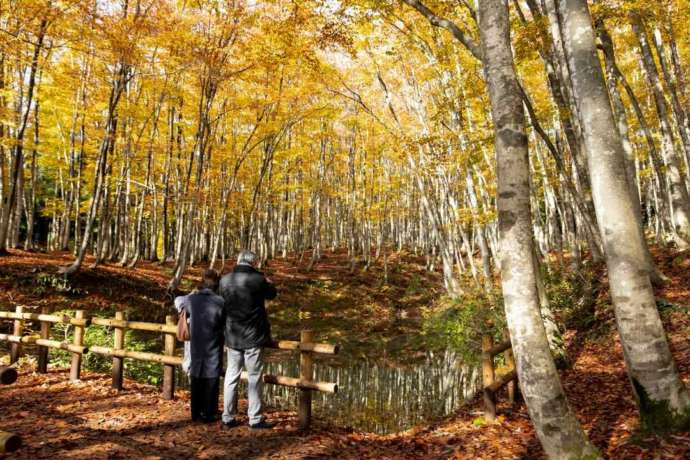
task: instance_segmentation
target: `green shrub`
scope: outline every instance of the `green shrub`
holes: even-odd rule
[[[162,382],[163,370],[163,365],[159,363],[135,360],[127,360],[125,367],[125,375],[134,380],[154,385],[158,385]],[[139,331],[128,331],[125,335],[125,348],[130,351],[136,351],[162,353],[163,347],[163,342],[160,336],[153,333],[142,333]]]
[[[460,354],[464,363],[479,363],[480,357],[482,336],[488,334],[492,336],[495,341],[502,341],[506,324],[502,299],[496,291],[490,296],[478,288],[469,291],[455,299],[443,298],[441,305],[426,313],[424,323],[424,334],[432,345],[444,348],[450,348]]]
[[[84,291],[78,288],[74,287],[66,276],[42,272],[39,272],[36,277],[36,286],[34,290],[36,294],[42,294],[51,290],[63,294],[76,296],[84,294]]]
[[[546,293],[552,310],[557,317],[558,322],[564,324],[567,329],[585,330],[590,328],[596,322],[595,311],[595,272],[590,266],[584,266],[575,271],[564,268],[553,268],[549,271],[546,267],[542,267],[542,272]]]
[[[141,382],[157,385],[162,382],[163,368],[162,364],[128,359],[125,366],[125,375],[129,378]],[[137,351],[161,353],[163,348],[162,338],[154,333],[128,330],[125,335],[125,349],[132,351]],[[84,338],[85,345],[89,347],[94,346],[113,347],[113,330],[109,327],[91,325],[86,330]],[[111,372],[112,358],[103,355],[92,353],[86,353],[82,363],[83,369],[94,372],[105,373]],[[57,323],[53,327],[51,333],[56,340],[72,342],[75,328],[68,324]],[[50,354],[50,365],[57,367],[69,367],[71,362],[71,353],[65,350],[51,349]],[[113,312],[98,312],[97,316],[111,317]],[[67,314],[70,312],[62,311],[57,314]]]

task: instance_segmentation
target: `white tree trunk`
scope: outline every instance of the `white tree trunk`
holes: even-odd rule
[[[639,230],[625,170],[624,150],[613,115],[599,59],[597,55],[591,19],[586,0],[560,0],[558,5],[563,37],[568,56],[568,62],[573,78],[573,89],[582,119],[595,206],[605,249],[612,298],[629,376],[639,403],[642,423],[645,429],[664,431],[690,425],[690,394],[680,378],[671,354],[657,309],[648,271],[640,268],[646,266],[644,243]]]
[[[484,62],[484,71],[487,81],[495,133],[495,147],[497,160],[499,229],[501,250],[501,278],[507,319],[521,386],[535,429],[547,455],[552,459],[598,457],[597,451],[592,447],[568,404],[550,350],[541,314],[533,255],[534,247],[530,204],[528,146],[522,102],[515,73],[510,45],[508,7],[502,0],[482,0],[479,4],[479,24]]]

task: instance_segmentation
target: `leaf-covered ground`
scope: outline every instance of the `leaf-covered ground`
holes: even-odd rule
[[[125,392],[112,391],[108,376],[85,373],[81,383],[69,383],[66,371],[52,371],[46,375],[35,374],[30,366],[21,367],[19,381],[10,387],[0,387],[0,429],[21,434],[26,446],[8,458],[266,458],[391,458],[465,458],[469,459],[542,458],[543,454],[524,407],[511,408],[501,403],[497,422],[483,422],[479,401],[473,402],[453,416],[432,425],[418,427],[403,433],[385,436],[356,432],[328,425],[328,413],[319,413],[314,427],[308,434],[297,431],[295,413],[273,410],[267,416],[278,425],[273,431],[254,433],[243,426],[224,432],[217,425],[201,425],[188,422],[188,393],[179,390],[176,401],[163,401],[157,388],[127,381]],[[607,457],[617,459],[690,458],[690,431],[663,438],[639,434],[635,405],[624,369],[621,347],[611,328],[606,327],[601,334],[584,338],[582,333],[569,332],[568,340],[573,366],[561,374],[569,400],[592,440]],[[687,254],[658,254],[659,266],[672,280],[657,294],[666,301],[660,307],[674,356],[686,384],[690,384],[690,317],[686,308],[690,303],[690,260]],[[611,326],[612,314],[604,301],[597,310],[597,322]],[[2,302],[22,294],[4,289]],[[2,283],[12,282],[5,272],[0,272]],[[142,273],[142,278],[160,276],[152,269],[150,274]]]
[[[308,254],[301,262],[297,257],[274,260],[265,270],[277,285],[280,294],[269,306],[274,333],[283,339],[297,339],[301,328],[310,328],[318,332],[320,341],[338,341],[349,356],[355,356],[365,351],[361,347],[391,350],[411,345],[399,340],[391,344],[389,338],[400,337],[417,330],[421,308],[432,304],[443,290],[440,273],[423,270],[423,260],[410,254],[395,254],[390,257],[389,284],[384,284],[383,268],[378,264],[365,271],[361,265],[351,272],[346,252],[326,253],[309,273],[305,269],[309,260]],[[134,270],[113,264],[103,264],[92,270],[93,257],[87,257],[82,271],[77,272],[65,286],[56,268],[70,262],[72,258],[69,253],[30,253],[22,251],[11,251],[10,255],[0,258],[0,309],[12,305],[49,306],[52,310],[83,309],[87,312],[125,310],[133,320],[163,322],[165,315],[173,312],[171,298],[165,290],[172,271],[172,264],[140,262]],[[187,293],[199,278],[205,266],[199,265],[189,268],[178,293]],[[228,272],[232,265],[229,261],[221,272]]]

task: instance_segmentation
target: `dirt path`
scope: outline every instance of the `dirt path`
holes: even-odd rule
[[[20,459],[60,458],[81,459],[122,458],[154,458],[177,459],[200,458],[409,458],[433,455],[433,449],[401,452],[396,442],[377,437],[324,426],[317,422],[309,433],[300,433],[296,427],[296,414],[288,412],[269,412],[269,419],[277,424],[274,430],[252,433],[245,425],[222,431],[219,424],[206,425],[189,422],[188,395],[185,391],[178,392],[178,400],[164,401],[156,388],[127,381],[125,392],[111,390],[109,377],[85,373],[82,382],[70,383],[66,371],[53,371],[46,375],[35,374],[23,368],[16,384],[0,389],[0,405],[3,409],[1,429],[21,434],[25,445],[21,450],[6,457]],[[239,410],[247,410],[243,400]],[[246,425],[246,416],[239,419]]]

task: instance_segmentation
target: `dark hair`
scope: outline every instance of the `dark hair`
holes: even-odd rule
[[[197,288],[200,289],[210,289],[217,292],[219,286],[220,276],[215,270],[209,269],[203,273],[202,279]]]

